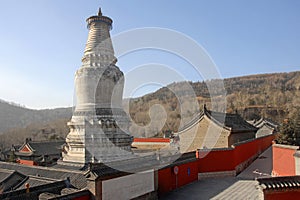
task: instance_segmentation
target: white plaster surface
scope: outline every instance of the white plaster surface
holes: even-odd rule
[[[151,192],[154,191],[154,171],[152,170],[151,170],[139,173],[121,177],[104,181],[102,183],[102,195],[103,193],[102,199],[105,200],[109,200],[130,199],[135,198]]]
[[[295,154],[299,154],[296,156],[294,154],[295,161],[295,165],[296,175],[300,175],[300,157],[299,156],[300,151],[296,151],[298,152]]]

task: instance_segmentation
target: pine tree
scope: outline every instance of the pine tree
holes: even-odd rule
[[[15,162],[16,161],[16,157],[15,156],[14,151],[10,151],[9,157],[8,158],[8,162]]]
[[[294,114],[292,118],[284,121],[285,122],[281,125],[279,134],[277,138],[278,143],[283,144],[291,145],[295,145],[300,146],[300,114],[298,109],[296,113],[297,114]]]
[[[294,122],[294,133],[296,141],[296,145],[300,146],[300,113],[298,108],[297,112]]]

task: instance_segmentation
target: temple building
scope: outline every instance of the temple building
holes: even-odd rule
[[[89,31],[88,38],[82,61],[82,65],[77,71],[75,75],[75,83],[77,104],[71,120],[68,124],[70,131],[66,139],[65,153],[63,155],[63,161],[73,163],[100,163],[123,159],[125,157],[131,154],[131,145],[133,138],[126,133],[131,122],[122,107],[122,101],[124,82],[124,75],[116,65],[117,60],[114,55],[114,51],[110,35],[110,31],[112,27],[112,21],[109,17],[103,16],[101,10],[99,9],[98,15],[90,17],[86,20]]]
[[[20,163],[21,164],[30,165],[49,166],[55,164],[57,160],[61,158],[61,153],[63,145],[65,142],[63,140],[57,141],[44,141],[38,142],[36,141],[32,141],[31,138],[27,138],[25,142],[21,145],[21,147],[17,149],[14,153],[17,158],[16,157],[16,162]]]
[[[232,146],[233,144],[247,140],[255,138],[255,135],[258,129],[244,120],[241,116],[237,114],[233,114],[209,111],[204,104],[203,111],[188,124],[181,129],[178,133],[180,140],[180,150],[182,153],[187,152],[194,151],[198,149],[215,148],[227,148]]]
[[[263,137],[268,135],[277,133],[278,131],[279,124],[269,119],[263,118],[262,118],[258,120],[248,121],[249,123],[258,128],[258,130],[256,134],[256,138]]]

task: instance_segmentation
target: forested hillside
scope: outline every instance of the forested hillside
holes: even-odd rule
[[[224,85],[226,92],[227,107],[226,112],[232,113],[237,112],[247,119],[251,119],[263,117],[268,118],[279,123],[284,119],[292,116],[299,111],[300,105],[300,72],[285,73],[265,74],[231,78],[223,80]],[[132,118],[137,124],[146,126],[150,121],[148,110],[153,105],[158,104],[163,106],[168,116],[167,121],[160,134],[169,130],[174,131],[178,129],[181,118],[180,105],[182,105],[186,108],[190,109],[190,118],[193,117],[198,108],[189,107],[189,100],[186,88],[186,84],[180,83],[175,83],[166,86],[151,94],[146,95],[142,97],[130,100],[130,114]],[[200,108],[204,103],[210,107],[211,101],[210,97],[213,96],[215,101],[219,101],[217,94],[221,92],[219,88],[215,88],[210,96],[206,84],[214,85],[212,82],[217,82],[222,80],[212,80],[207,82],[189,82],[195,92]],[[147,136],[151,136],[155,134],[155,126],[146,128],[146,129],[136,126],[131,126],[131,132],[138,135]],[[172,91],[176,90],[176,94],[186,95],[186,101],[179,103]],[[189,119],[188,115],[183,118]],[[157,122],[158,124],[161,119],[158,119]],[[151,123],[156,125],[156,122]]]

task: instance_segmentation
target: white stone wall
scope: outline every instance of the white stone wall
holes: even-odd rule
[[[294,155],[295,161],[295,173],[296,175],[300,175],[300,152],[298,149]]]
[[[102,182],[102,200],[111,200],[126,199],[130,199],[135,198],[154,191],[155,190],[154,183],[155,185],[154,178],[154,172],[153,170],[149,170],[144,172],[130,175],[117,178],[108,180]]]
[[[219,178],[228,177],[232,177],[236,176],[236,171],[234,170],[230,171],[224,171],[214,172],[198,173],[198,180],[213,178]]]

